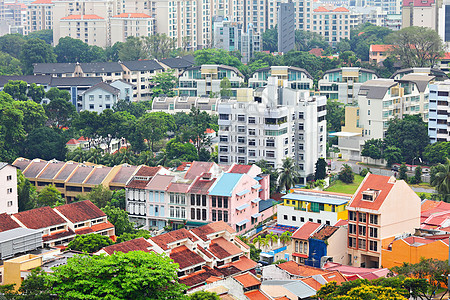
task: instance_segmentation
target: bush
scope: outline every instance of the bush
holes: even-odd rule
[[[359,174],[361,175],[359,176],[365,177],[367,174],[368,172],[369,174],[370,170],[369,168],[365,168],[361,170]]]
[[[349,165],[345,164],[344,164],[342,169],[339,174],[339,180],[340,180],[345,183],[350,184],[348,183],[353,183],[354,179],[354,175],[352,169]]]

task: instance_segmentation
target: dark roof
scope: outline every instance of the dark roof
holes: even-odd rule
[[[81,68],[84,73],[95,73],[114,72],[123,72],[123,69],[121,65],[117,62],[96,62],[92,63],[81,63]]]
[[[102,248],[101,250],[103,250],[110,255],[114,254],[116,252],[121,252],[126,253],[132,251],[138,251],[151,252],[151,250],[147,250],[153,246],[143,238],[141,238],[143,237],[127,241],[113,245]]]
[[[129,70],[134,71],[150,71],[162,69],[164,68],[155,60],[140,60],[138,61],[131,61],[123,62],[123,66],[124,64]]]
[[[107,215],[89,200],[84,200],[86,201],[76,202],[56,207],[55,209],[57,210],[69,220],[73,223],[76,223],[99,218],[106,216]]]
[[[51,161],[53,162],[49,162],[44,170],[40,173],[38,177],[41,179],[53,179],[58,172],[64,167],[65,163],[66,162],[55,161]]]
[[[87,90],[83,92],[83,94],[88,93],[92,91],[97,89],[101,89],[109,93],[114,94],[119,94],[120,92],[120,90],[104,82],[101,82],[91,87]]]
[[[26,168],[32,161],[28,159],[23,158],[19,158],[12,164],[17,167],[23,172]]]
[[[236,164],[227,172],[230,173],[247,174],[250,169],[251,169],[252,165],[244,165]]]
[[[182,245],[173,249],[172,250],[170,254],[170,258],[174,260],[174,262],[179,264],[179,269],[181,270],[200,264],[205,263],[205,260],[200,256],[194,252],[188,249],[186,246]]]
[[[193,55],[186,55],[181,58],[191,63],[192,64],[196,63],[195,62],[195,59]]]
[[[387,92],[389,88],[390,88],[398,84],[398,83],[391,79],[373,79],[375,80],[371,80],[367,81],[361,85],[358,95],[362,95],[367,97],[369,99],[383,99]]]
[[[11,80],[19,80],[27,82],[29,84],[34,83],[38,85],[50,85],[52,79],[51,75],[35,75],[37,76],[31,75],[22,75],[20,76],[0,76],[0,86],[2,87],[6,84]]]
[[[78,63],[35,63],[34,65],[33,63],[34,69],[34,74],[56,74],[73,73],[75,72],[75,68],[77,64]]]
[[[52,87],[77,86],[83,86],[90,87],[103,81],[101,77],[53,77],[51,80],[50,86]]]
[[[179,282],[188,286],[192,288],[200,284],[204,284],[207,279],[214,276],[215,277],[223,277],[223,275],[220,270],[216,269],[212,269],[208,266],[204,266],[201,270],[182,277],[179,280]]]
[[[425,91],[430,81],[434,79],[436,77],[432,76],[426,75],[425,74],[411,73],[412,74],[408,74],[404,75],[401,79],[399,79],[395,81],[402,82],[411,82],[415,83],[417,87],[419,92],[421,92],[421,93]]]
[[[328,225],[325,225],[319,230],[315,233],[313,234],[312,238],[322,240],[326,240],[334,234],[339,228],[339,227],[332,226]]]
[[[67,223],[60,215],[58,215],[51,207],[47,206],[46,207],[42,207],[30,210],[17,213],[13,215],[16,219],[20,221],[26,227],[32,229],[40,229],[58,225]]]
[[[20,227],[18,223],[14,220],[11,217],[11,216],[5,213],[1,213],[3,214],[0,214],[0,232],[7,231],[15,228],[19,228]]]
[[[171,68],[175,68],[182,69],[190,67],[194,64],[182,58],[178,57],[176,58],[169,58],[159,61],[162,63],[166,65]]]

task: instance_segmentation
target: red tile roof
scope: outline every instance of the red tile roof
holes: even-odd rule
[[[429,210],[434,209],[439,205],[441,201],[427,200],[427,199],[423,201],[421,205],[421,212],[424,212]]]
[[[182,270],[187,269],[185,268],[193,267],[199,264],[206,263],[204,259],[200,256],[183,245],[172,249],[170,255],[169,255],[171,259],[173,259],[175,263],[179,264],[179,269]]]
[[[74,231],[73,230],[69,228],[68,230],[63,230],[51,233],[50,235],[43,235],[42,238],[44,242],[47,242],[53,240],[60,239],[60,238],[73,236],[74,237],[76,235]]]
[[[308,285],[315,290],[318,291],[321,287],[322,286],[318,281],[311,277],[307,277],[309,278],[304,278],[300,280],[302,281]]]
[[[201,270],[183,277],[179,278],[179,282],[186,285],[190,287],[194,287],[204,283],[208,279],[211,277],[218,277],[222,279],[223,275],[220,271],[216,269],[212,269],[208,266],[204,266]]]
[[[97,15],[91,14],[93,15],[71,15],[61,18],[61,20],[101,20],[105,19]]]
[[[69,140],[66,144],[67,145],[76,145],[80,143],[75,139],[73,138]]]
[[[199,176],[203,173],[208,173],[214,164],[213,162],[204,162],[194,161],[189,168],[184,177],[186,179],[193,179],[198,176]]]
[[[308,277],[314,275],[319,275],[327,273],[327,272],[322,270],[322,269],[312,267],[304,265],[300,265],[293,261],[287,261],[289,262],[282,263],[277,265],[277,267],[284,270],[293,275],[295,275],[303,277]]]
[[[396,181],[394,177],[385,176],[368,173],[368,174],[359,187],[353,200],[352,199],[347,207],[356,208],[360,208],[378,211],[391,190],[394,185]],[[380,192],[374,201],[370,201],[362,200],[362,192],[369,189],[373,189],[381,191]]]
[[[30,210],[17,213],[13,215],[13,216],[28,228],[33,229],[40,229],[54,226],[67,223],[62,217],[55,212],[52,208],[47,206],[48,207],[42,207]]]
[[[207,134],[211,134],[215,133],[215,130],[208,128],[207,128],[205,132]]]
[[[104,250],[107,254],[111,255],[115,253],[116,252],[121,252],[126,253],[132,251],[138,251],[151,252],[150,248],[153,246],[143,238],[142,237],[140,238],[131,240],[116,244],[102,248],[101,250]]]
[[[305,223],[292,234],[292,238],[306,240],[308,240],[312,233],[313,234],[321,225],[321,224],[307,221],[309,222],[307,222]]]
[[[365,268],[350,266],[343,265],[338,263],[331,262],[327,262],[323,267],[323,269],[328,270],[336,270],[338,271],[345,276],[350,275],[355,275],[355,274],[367,279],[371,277],[373,278],[384,277],[390,272],[389,269],[385,268],[381,269],[373,268]]]
[[[212,178],[211,180],[202,180],[201,177],[198,177],[191,186],[189,190],[189,193],[196,194],[202,194],[206,195],[207,194],[209,189],[213,184],[215,182],[216,178]]]
[[[233,278],[239,282],[244,288],[247,288],[255,286],[261,285],[261,282],[255,277],[250,273],[247,272],[247,273],[242,274],[233,276]]]
[[[87,141],[90,139],[83,137],[85,136],[82,136],[77,140],[81,142],[82,141]]]
[[[6,231],[9,230],[16,228],[19,228],[20,226],[16,221],[11,218],[11,216],[5,213],[1,213],[3,214],[0,214],[0,232]]]
[[[317,7],[319,8],[314,9],[314,12],[329,12],[329,10],[322,6]]]
[[[75,229],[76,234],[83,234],[100,232],[105,230],[114,228],[114,226],[112,223],[108,222],[104,222],[102,223],[96,224],[90,227],[81,228],[79,229]]]
[[[333,226],[337,227],[344,226],[348,225],[348,220],[340,220]]]
[[[259,290],[253,290],[248,292],[247,292],[244,294],[248,299],[253,300],[268,300],[272,299],[268,297]]]
[[[450,58],[450,52],[446,52],[445,54],[444,52],[444,55],[441,59],[449,60]]]
[[[343,7],[339,7],[335,9],[334,8],[333,12],[349,12],[349,10],[347,8]]]
[[[250,259],[245,256],[241,256],[239,260],[234,262],[232,262],[224,266],[225,267],[229,267],[231,266],[237,269],[242,272],[251,270],[255,268],[257,264],[256,262]]]
[[[433,240],[420,237],[412,236],[407,238],[402,239],[403,241],[412,246],[420,246],[426,244],[432,243],[436,241],[437,240]]]
[[[293,256],[303,258],[308,258],[308,255],[304,254],[296,253],[292,253]]]
[[[221,260],[231,256],[237,255],[243,252],[242,250],[231,242],[228,241],[222,237],[220,237],[211,241],[210,245],[208,250],[216,257]]]
[[[140,189],[145,189],[150,180],[133,180],[127,185],[126,186],[127,188]]]
[[[187,230],[184,228],[176,230],[154,237],[149,238],[156,244],[164,250],[168,250],[169,248],[167,245],[174,242],[179,241],[186,239],[190,239],[191,241],[195,241],[199,240]]]
[[[236,164],[227,172],[230,173],[247,174],[249,170],[250,170],[252,166],[250,165],[244,165]]]
[[[192,163],[190,162],[182,162],[177,168],[176,170],[179,171],[185,171],[187,167],[188,169]]]
[[[324,274],[322,274],[322,276],[327,282],[331,282],[334,281],[339,285],[343,283],[344,282],[349,281],[338,271],[331,271],[331,272]]]
[[[51,4],[53,3],[52,0],[37,0],[31,3],[32,4]]]
[[[56,207],[55,209],[65,216],[69,220],[73,223],[76,223],[99,218],[106,216],[107,215],[89,200],[84,201],[76,202]]]
[[[136,172],[135,176],[150,177],[151,177],[155,176],[162,167],[161,166],[155,167],[149,167],[144,165],[139,168],[140,169]]]
[[[391,49],[392,47],[392,45],[370,45],[370,52],[385,52]]]
[[[309,49],[309,53],[319,57],[320,56],[321,56],[324,50],[321,48],[314,48],[310,50]]]
[[[334,234],[339,228],[339,227],[332,226],[328,225],[324,225],[324,226],[312,235],[312,238],[320,240],[326,240]]]
[[[143,13],[121,13],[121,14],[113,16],[113,18],[150,18],[152,17],[148,15]]]
[[[235,230],[231,228],[228,224],[223,221],[220,221],[211,223],[192,229],[191,228],[191,232],[203,240],[205,241],[209,240],[207,236],[213,233],[217,233],[225,230],[229,232],[230,233],[235,233]]]
[[[200,251],[201,252],[206,256],[209,258],[213,258],[213,256],[209,251],[202,247],[203,246],[198,245],[198,248]]]

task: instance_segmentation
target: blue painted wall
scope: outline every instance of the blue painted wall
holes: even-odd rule
[[[320,261],[322,257],[327,255],[327,246],[324,241],[316,239],[310,238],[309,241],[309,256],[307,260],[305,262],[306,265],[315,267],[320,268]]]

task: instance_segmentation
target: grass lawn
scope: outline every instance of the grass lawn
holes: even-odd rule
[[[333,192],[350,194],[354,194],[360,184],[364,178],[362,176],[355,174],[354,178],[354,182],[350,184],[343,183],[342,181],[338,180],[335,181],[331,186],[326,189],[326,191]]]

